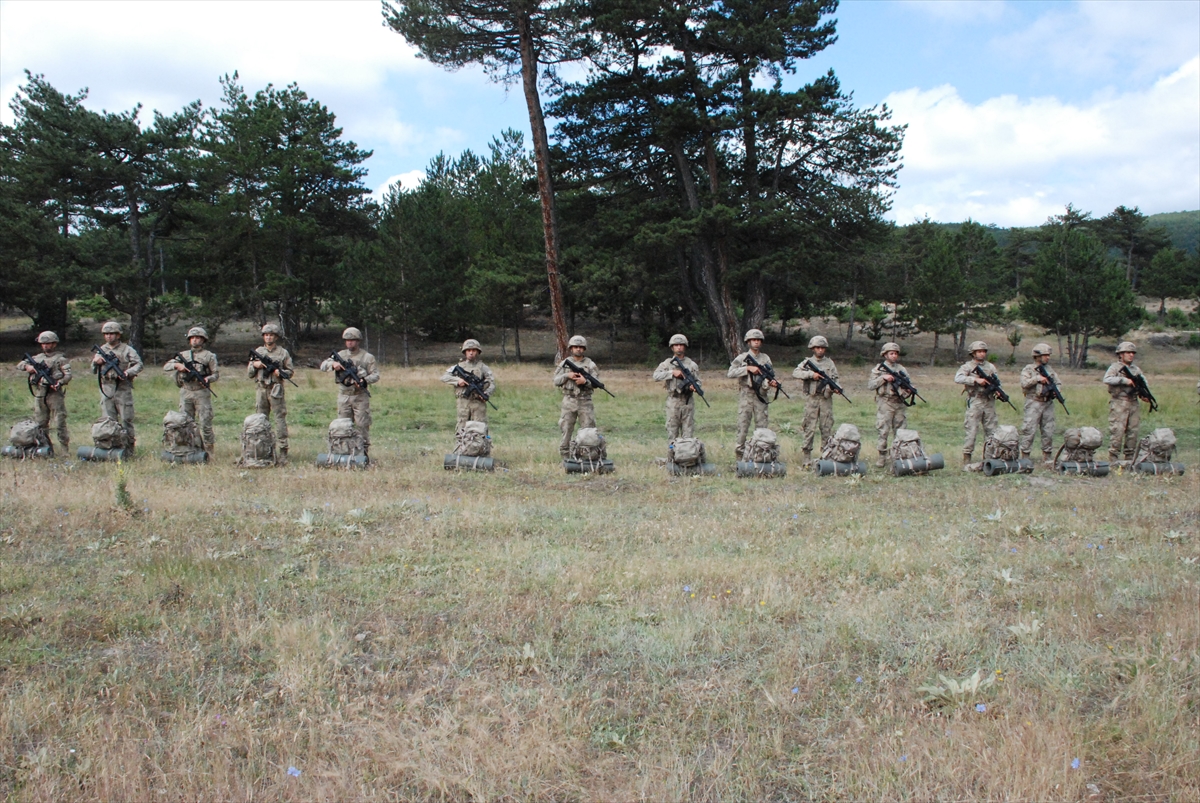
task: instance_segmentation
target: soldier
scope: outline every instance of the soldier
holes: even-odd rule
[[[189,352],[178,354],[164,365],[164,371],[174,372],[175,382],[180,389],[180,411],[194,419],[199,426],[204,449],[211,461],[215,453],[215,436],[213,428],[213,417],[211,384],[219,379],[217,356],[207,349],[208,336],[204,328],[196,326],[188,330],[187,336],[190,347]]]
[[[995,408],[995,394],[986,390],[988,380],[974,372],[977,366],[990,376],[997,377],[997,368],[987,360],[989,346],[983,341],[973,341],[969,347],[972,359],[960,367],[955,375],[954,382],[965,386],[964,392],[968,394],[968,403],[964,421],[965,436],[963,448],[963,465],[964,469],[971,464],[973,452],[981,424],[984,431],[984,439],[990,437],[998,425],[998,420]]]
[[[352,362],[357,370],[361,380],[361,387],[340,367],[332,357],[322,361],[320,371],[334,371],[338,389],[337,411],[338,417],[352,419],[363,439],[365,453],[369,456],[371,416],[370,409],[370,392],[366,386],[377,383],[380,378],[376,360],[370,353],[359,348],[362,340],[361,330],[350,326],[342,334],[346,348],[336,353],[343,362]]]
[[[748,346],[748,350],[737,356],[731,364],[726,376],[739,379],[739,397],[737,438],[735,446],[736,460],[742,459],[746,437],[753,420],[754,428],[768,428],[768,401],[762,389],[764,381],[759,368],[747,364],[747,356],[751,356],[757,362],[766,366],[772,366],[769,356],[760,352],[764,337],[760,329],[751,329],[745,334],[744,341]],[[772,380],[766,383],[771,387],[778,388],[779,382]]]
[[[276,425],[276,443],[280,461],[286,463],[289,448],[285,391],[284,381],[294,376],[293,361],[288,351],[278,344],[281,334],[280,325],[268,322],[261,329],[264,345],[256,349],[255,353],[271,360],[277,367],[270,371],[261,360],[251,359],[248,364],[247,375],[257,383],[255,412],[269,416],[274,412]]]
[[[1108,368],[1103,379],[1110,393],[1109,416],[1109,433],[1110,437],[1109,456],[1112,462],[1120,460],[1123,456],[1125,460],[1132,460],[1137,445],[1140,422],[1140,402],[1134,381],[1124,374],[1122,368],[1135,376],[1144,375],[1140,368],[1133,364],[1136,353],[1136,345],[1125,340],[1119,344],[1116,350],[1117,361]]]
[[[906,426],[906,398],[895,385],[896,374],[900,372],[907,373],[903,366],[898,363],[900,346],[893,342],[887,342],[881,348],[881,357],[885,361],[872,369],[867,387],[876,393],[877,414],[876,419],[876,428],[879,435],[877,446],[878,456],[875,465],[880,468],[886,467],[888,459],[888,442],[891,435]]]
[[[99,347],[100,351],[115,356],[119,368],[124,372],[126,380],[120,379],[112,369],[105,367],[105,358],[96,353],[92,360],[92,371],[97,374],[101,394],[100,407],[102,416],[118,421],[127,434],[126,454],[132,456],[135,450],[136,436],[134,423],[135,417],[132,387],[132,379],[142,371],[144,366],[141,358],[131,346],[122,342],[122,327],[117,321],[109,321],[102,325],[102,333],[105,343]]]
[[[562,389],[563,396],[559,423],[562,434],[559,451],[564,460],[569,457],[571,435],[576,424],[582,429],[595,427],[593,388],[582,374],[569,370],[564,359],[556,368],[553,377],[554,384]],[[585,337],[577,335],[570,338],[568,345],[569,359],[576,365],[598,379],[599,373],[596,364],[585,355],[587,344]]]
[[[40,429],[52,425],[64,456],[69,456],[70,437],[66,419],[65,388],[72,378],[69,360],[57,350],[59,338],[54,331],[44,331],[36,338],[41,348],[41,353],[19,363],[17,369],[27,372],[33,398],[34,420]],[[54,382],[49,383],[43,378],[36,376],[37,370],[33,363],[44,366]]]
[[[1039,372],[1039,366],[1044,366],[1051,379],[1058,385],[1058,374],[1048,365],[1052,351],[1048,343],[1038,343],[1032,350],[1033,363],[1024,367],[1020,376],[1020,384],[1025,395],[1024,414],[1020,440],[1021,459],[1029,457],[1035,435],[1040,431],[1044,462],[1047,467],[1053,467],[1052,443],[1055,430],[1054,399],[1045,394],[1050,381]]]
[[[685,387],[683,380],[683,371],[674,365],[673,360],[678,360],[699,381],[699,366],[685,354],[689,344],[687,338],[682,334],[674,334],[668,342],[673,356],[666,359],[657,366],[652,377],[653,381],[663,381],[667,391],[666,410],[666,427],[669,441],[694,437],[694,391],[689,387]]]
[[[457,413],[456,433],[460,432],[467,421],[479,421],[487,424],[487,401],[468,390],[468,383],[454,374],[454,367],[450,367],[441,377],[442,382],[454,386],[455,390]],[[467,339],[462,345],[461,352],[464,358],[457,363],[457,367],[483,381],[483,392],[489,397],[494,393],[496,385],[492,370],[479,359],[481,355],[481,344],[475,339]]]
[[[802,448],[805,467],[811,467],[813,446],[817,429],[820,429],[822,449],[831,440],[834,426],[832,401],[833,391],[830,387],[824,386],[817,392],[821,382],[820,377],[806,366],[809,360],[831,379],[836,382],[839,377],[835,362],[825,355],[829,346],[826,337],[817,335],[810,339],[808,346],[813,353],[813,357],[802,362],[793,372],[793,377],[802,380],[802,391],[808,398],[806,403],[802,428]]]

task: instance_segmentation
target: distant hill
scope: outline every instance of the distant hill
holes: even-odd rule
[[[1173,245],[1195,256],[1200,249],[1200,210],[1155,214],[1147,216],[1150,227],[1160,227],[1166,229]],[[1035,228],[1025,227],[1004,228],[993,225],[987,225],[1001,249],[1008,243],[1012,232],[1018,228]],[[961,228],[962,223],[934,223],[938,226],[956,232]]]

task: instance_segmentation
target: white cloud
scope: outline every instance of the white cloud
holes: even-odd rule
[[[1200,57],[1195,57],[1142,91],[1100,94],[1085,104],[1066,104],[1052,97],[1023,99],[1006,94],[974,105],[963,100],[953,86],[895,92],[886,99],[896,122],[908,124],[900,183],[893,214],[900,223],[925,216],[945,222],[970,218],[1002,225],[1034,225],[1069,203],[1103,215],[1121,203],[1153,212],[1200,208]]]
[[[391,176],[378,186],[372,194],[373,199],[380,203],[391,188],[398,185],[407,190],[413,190],[424,181],[426,174],[424,170],[414,170]]]

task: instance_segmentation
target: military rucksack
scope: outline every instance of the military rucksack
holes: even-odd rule
[[[1102,445],[1102,433],[1095,427],[1077,427],[1065,430],[1063,443],[1055,457],[1056,466],[1062,462],[1074,462],[1083,463],[1092,462],[1094,458],[1094,452]]]
[[[1142,438],[1139,442],[1137,452],[1133,461],[1134,465],[1140,462],[1161,463],[1167,463],[1171,461],[1176,448],[1176,436],[1171,428],[1157,428],[1150,434]]]
[[[492,444],[486,423],[479,421],[467,421],[456,435],[456,444],[453,454],[469,457],[487,457],[491,455]]]
[[[902,428],[896,431],[890,452],[890,460],[911,460],[919,458],[925,458],[926,454],[921,443],[918,431]]]
[[[259,412],[245,417],[240,437],[242,451],[238,462],[239,466],[255,468],[262,467],[270,467],[276,465],[275,439],[268,416]]]
[[[180,457],[184,457],[199,450],[203,450],[203,444],[199,430],[194,419],[180,411],[169,411],[164,417],[163,424],[164,428],[162,440],[165,451]]]
[[[705,461],[705,446],[700,440],[693,438],[676,438],[669,446],[669,461],[684,467],[691,467],[702,465]]]
[[[365,445],[361,434],[350,418],[337,418],[330,423],[327,435],[328,453],[334,455],[365,455]]]
[[[1015,461],[1020,458],[1019,443],[1019,432],[1015,426],[1007,425],[1001,425],[986,440],[984,446],[984,460],[992,459],[1008,461]]]
[[[779,447],[776,435],[772,430],[765,428],[756,428],[745,444],[743,452],[743,461],[757,463],[774,463],[779,457]]]
[[[32,420],[26,419],[17,422],[11,429],[9,439],[12,446],[21,451],[33,450],[48,445],[49,441],[48,435],[45,429]]]
[[[833,438],[823,445],[821,458],[825,460],[829,460],[839,463],[853,463],[857,461],[861,446],[860,432],[854,424],[842,423],[838,428]]]
[[[606,444],[603,435],[595,428],[581,428],[577,432],[569,447],[569,456],[571,460],[583,462],[594,462],[607,459]]]
[[[111,450],[124,449],[128,444],[127,432],[117,420],[107,417],[103,417],[94,423],[91,428],[91,435],[96,448]]]

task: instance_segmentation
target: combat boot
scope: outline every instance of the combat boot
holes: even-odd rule
[[[875,463],[875,467],[880,468],[886,467],[887,463],[887,459],[888,453],[885,451],[878,451],[878,457]]]
[[[1030,452],[1024,451],[1023,450],[1020,454],[1020,459],[1025,460],[1031,459],[1030,458]]]
[[[802,450],[803,460],[803,464],[802,468],[807,469],[811,468],[812,462],[812,449],[806,449]]]
[[[962,456],[963,460],[962,463],[962,467],[964,471],[970,471],[970,467],[972,462],[972,453],[964,452]]]
[[[212,463],[215,459],[215,444],[204,444],[204,450],[208,457],[208,462]]]
[[[1053,468],[1054,466],[1053,453],[1048,451],[1043,451],[1043,465],[1047,468]]]

